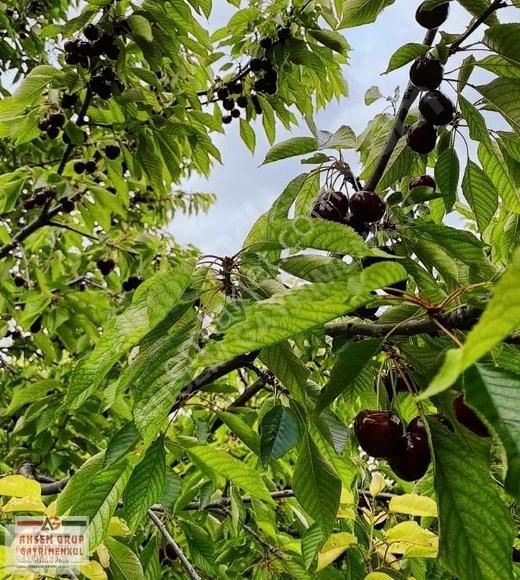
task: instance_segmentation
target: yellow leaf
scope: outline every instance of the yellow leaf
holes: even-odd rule
[[[80,565],[80,572],[86,577],[90,580],[107,580],[107,575],[100,563],[94,560],[92,560],[87,563]]]
[[[20,512],[32,512],[45,513],[47,512],[47,508],[40,498],[34,497],[27,497],[23,498],[13,497],[1,508],[1,511],[5,513]]]
[[[340,500],[340,504],[353,504],[354,502],[354,498],[353,494],[351,490],[345,487],[342,487]]]
[[[380,472],[375,472],[372,477],[371,484],[370,482],[369,490],[372,496],[375,497],[381,493],[385,489],[386,485],[384,477]]]
[[[438,515],[437,505],[434,499],[414,494],[405,494],[400,496],[396,496],[392,498],[389,504],[389,512],[406,514],[414,516],[437,517]]]
[[[121,536],[125,537],[131,535],[131,530],[124,521],[117,517],[112,517],[108,528],[107,535],[110,536]]]
[[[20,475],[8,475],[0,479],[0,495],[15,497],[41,497],[41,488],[38,482]]]
[[[394,580],[390,576],[385,573],[379,572],[370,572],[365,578],[365,580]]]
[[[324,569],[334,561],[350,547],[353,545],[357,544],[357,539],[354,535],[347,532],[342,532],[333,534],[328,538],[318,556],[318,560],[317,571]]]
[[[432,532],[421,527],[414,521],[406,521],[397,525],[385,532],[385,540],[389,546],[389,553],[402,554],[407,557],[420,557],[435,558],[438,551],[438,537]]]
[[[356,513],[353,508],[347,507],[341,507],[340,505],[340,507],[336,516],[336,517],[340,519],[355,520],[357,516],[356,517]]]

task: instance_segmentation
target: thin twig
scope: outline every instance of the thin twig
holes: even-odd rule
[[[159,517],[155,513],[153,510],[149,509],[147,513],[149,517],[163,536],[168,544],[174,551],[189,577],[193,580],[202,580],[202,578],[188,559],[180,547],[175,541]]]

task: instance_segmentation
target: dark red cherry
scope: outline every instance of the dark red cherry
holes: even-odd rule
[[[237,98],[236,101],[237,106],[241,108],[246,108],[248,103],[248,99],[246,96],[242,95]]]
[[[273,43],[272,39],[268,37],[265,37],[261,39],[259,43],[262,48],[266,50],[272,49]]]
[[[419,176],[412,179],[409,184],[409,189],[412,190],[419,187],[428,187],[434,190],[436,189],[436,182],[434,178],[428,175],[422,175],[424,176]]]
[[[239,109],[233,109],[231,112],[231,116],[234,118],[239,118],[241,114]]]
[[[422,120],[412,125],[408,130],[407,137],[407,142],[410,148],[415,152],[419,154],[427,154],[431,152],[435,149],[437,137],[437,131],[435,127],[426,121]]]
[[[370,225],[356,218],[353,214],[349,213],[345,218],[343,222],[346,225],[350,227],[360,235],[364,238],[366,238],[370,232]]]
[[[415,481],[422,478],[426,474],[431,460],[431,456],[427,436],[409,432],[405,434],[405,447],[401,452],[391,457],[388,461],[390,467],[398,477],[406,481]]]
[[[52,125],[50,125],[47,129],[46,131],[47,135],[50,139],[55,139],[59,136],[60,131],[59,127]]]
[[[115,266],[115,261],[109,258],[107,259],[99,259],[96,264],[98,269],[99,269],[103,276],[106,276],[111,273]]]
[[[311,210],[311,216],[339,223],[343,222],[348,212],[349,206],[349,201],[347,196],[341,191],[326,190],[318,196]]]
[[[105,148],[105,153],[108,159],[113,160],[115,160],[120,155],[121,151],[119,146],[115,145],[107,145]]]
[[[372,457],[381,458],[387,458],[395,455],[403,449],[403,435],[404,431],[402,422],[397,415],[390,411],[363,410],[357,415],[354,425],[354,432],[358,442],[362,449]]]
[[[73,108],[76,104],[78,100],[78,94],[76,93],[68,94],[70,93],[63,93],[61,101],[61,105],[64,109],[68,109]]]
[[[441,62],[437,59],[425,57],[421,57],[414,62],[410,70],[410,80],[414,86],[421,90],[434,90],[438,88],[443,80],[444,68]]]
[[[411,420],[407,426],[406,431],[410,433],[414,433],[419,435],[426,436],[426,429],[423,420],[421,416],[417,416]],[[450,421],[445,417],[439,414],[435,414],[430,416],[429,417],[434,419],[453,432],[454,430],[452,425]]]
[[[226,115],[222,117],[222,122],[225,124],[230,124],[232,121],[233,117],[230,115]]]
[[[233,98],[231,97],[227,97],[222,101],[222,105],[225,110],[227,111],[231,111],[233,110],[235,106],[235,102]]]
[[[91,23],[86,25],[83,31],[84,36],[89,40],[93,41],[98,39],[100,33],[99,28],[95,25]]]
[[[424,9],[425,1],[417,9],[415,17],[418,24],[423,27],[429,29],[435,29],[441,26],[448,18],[450,7],[448,1],[431,9]]]
[[[419,110],[426,121],[435,126],[445,126],[453,120],[455,113],[455,108],[451,100],[443,92],[436,90],[427,92],[421,99],[419,103]]]
[[[464,400],[464,396],[461,394],[454,399],[453,404],[454,411],[458,421],[464,426],[478,436],[483,437],[489,437],[490,435],[486,426],[471,408],[466,405]]]
[[[383,216],[386,210],[386,205],[384,201],[380,196],[373,192],[367,191],[360,191],[353,194],[350,200],[350,209],[353,216],[360,221],[368,223],[378,222]]]

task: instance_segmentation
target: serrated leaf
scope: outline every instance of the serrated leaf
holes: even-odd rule
[[[251,152],[254,153],[256,144],[256,138],[255,133],[249,122],[243,119],[240,119],[240,135],[243,141]]]
[[[484,232],[494,215],[498,207],[498,193],[493,183],[482,169],[471,160],[467,164],[462,183],[462,189],[465,197],[473,211],[480,233]]]
[[[144,580],[144,575],[141,563],[137,555],[129,547],[113,538],[107,538],[105,543],[110,554],[110,569],[113,580]]]
[[[54,79],[61,76],[63,73],[52,66],[46,65],[41,65],[32,69],[25,78],[13,95],[13,100],[18,105],[29,106],[36,103],[41,97],[43,89],[46,85]]]
[[[257,433],[236,413],[222,411],[217,413],[217,415],[227,427],[243,441],[255,454],[260,455],[260,445]]]
[[[357,141],[356,136],[351,127],[343,125],[334,133],[322,130],[318,131],[318,146],[319,150],[334,149],[340,150],[341,149],[355,149]]]
[[[455,382],[460,375],[506,338],[514,331],[520,327],[520,294],[518,290],[518,281],[520,277],[520,250],[517,250],[514,255],[511,264],[494,288],[493,296],[489,301],[479,321],[470,331],[462,348],[448,351],[443,365],[426,390],[417,397],[421,400],[430,397],[447,389]]]
[[[520,188],[518,188],[512,178],[500,148],[492,141],[480,143],[478,150],[478,156],[483,169],[496,188],[507,209],[520,214]]]
[[[349,51],[350,46],[344,37],[334,30],[312,29],[307,33],[322,44],[335,51],[341,54],[345,54]]]
[[[520,496],[520,376],[509,371],[488,365],[478,364],[470,368],[464,375],[463,379],[464,389],[466,394],[465,399],[468,405],[476,410],[487,422],[499,436],[507,454],[507,476],[505,480],[505,486],[507,491],[518,500]]]
[[[104,466],[106,467],[113,463],[114,463],[135,448],[140,438],[138,430],[133,422],[130,422],[126,424],[113,436],[108,445],[104,457]]]
[[[512,577],[511,547],[514,533],[510,514],[501,497],[497,484],[492,480],[489,469],[489,449],[487,444],[479,441],[480,446],[472,445],[467,438],[454,435],[451,431],[432,420],[430,427],[435,458],[435,486],[439,510],[440,541],[439,550],[439,560],[442,565],[460,580],[493,580]],[[475,511],[477,505],[476,498],[478,498],[478,518]]]
[[[259,499],[270,502],[271,498],[269,492],[262,479],[259,477],[258,472],[246,463],[233,457],[224,451],[213,446],[207,445],[201,446],[188,447],[186,451],[190,457],[199,467],[202,471],[207,473],[214,477],[217,475],[226,478],[252,496]]]
[[[310,371],[297,355],[293,351],[288,341],[286,341],[273,346],[263,349],[260,353],[259,357],[262,362],[289,391],[294,398],[302,401],[305,397],[305,387]]]
[[[191,263],[185,263],[174,273],[158,273],[142,284],[136,291],[131,305],[120,315],[107,326],[105,332],[98,341],[95,348],[91,354],[80,361],[72,373],[71,382],[63,405],[72,409],[80,407],[96,389],[117,360],[123,353],[136,344],[155,326],[161,321],[180,299],[191,279],[193,269]]]
[[[520,90],[520,79],[497,78],[488,84],[477,86],[477,90],[481,93],[492,107],[499,112],[512,127],[518,132],[520,132],[520,102],[517,97]]]
[[[458,0],[459,4],[460,4],[471,14],[475,17],[478,18],[489,8],[490,4],[490,0]],[[486,24],[493,25],[498,23],[498,19],[497,14],[493,11],[486,20]]]
[[[90,550],[95,548],[103,541],[111,519],[116,509],[132,471],[132,464],[126,460],[122,460],[106,468],[99,469],[81,488],[81,493],[71,498],[71,502],[69,515],[85,516],[89,518],[89,525],[88,529]],[[63,514],[64,503],[58,500],[58,513]],[[74,489],[73,478],[70,483],[72,489]]]
[[[339,27],[340,28],[347,28],[354,27],[374,22],[382,11],[387,7],[393,4],[396,0],[346,0],[343,9],[343,18]]]
[[[384,74],[386,74],[401,67],[415,59],[425,54],[430,48],[429,46],[417,43],[407,43],[395,51],[391,57],[387,68]]]
[[[520,47],[518,42],[518,38],[520,34],[520,24],[514,23],[506,23],[493,26],[487,29],[484,35],[483,42],[490,48],[497,53],[513,61],[520,65]]]
[[[325,538],[321,527],[316,523],[310,526],[303,534],[301,544],[301,549],[304,563],[307,569],[310,568]]]
[[[153,442],[147,450],[143,458],[134,469],[126,487],[124,495],[124,508],[125,518],[132,530],[135,530],[145,517],[147,511],[153,504],[161,499],[164,490],[166,477],[166,457],[163,440],[160,438]]]
[[[405,277],[406,273],[400,265],[394,262],[382,264],[374,264],[346,282],[320,283],[292,289],[276,295],[269,299],[252,304],[247,310],[244,319],[231,326],[221,341],[209,345],[200,353],[198,362],[207,365],[231,359],[236,356],[272,345],[321,325],[356,308],[370,300],[371,296],[370,292],[381,287],[386,287]]]
[[[319,413],[329,405],[354,382],[365,366],[370,360],[379,350],[383,341],[376,339],[369,339],[358,342],[351,342],[339,352],[338,357],[333,368],[329,379],[327,383],[323,388],[318,399],[315,411]]]
[[[289,451],[296,446],[299,440],[300,434],[298,422],[290,408],[281,405],[277,405],[270,410],[263,418],[260,424],[259,430],[260,438],[260,456],[263,464],[265,465],[282,457]]]
[[[438,188],[444,195],[444,203],[447,211],[451,211],[452,207],[456,200],[456,195],[458,187],[460,166],[459,160],[455,148],[451,147],[446,149],[438,156],[434,172],[435,178]]]
[[[293,473],[292,486],[296,497],[301,506],[306,510],[325,532],[329,532],[333,526],[339,507],[341,492],[341,482],[330,466],[323,458],[309,435],[305,435],[300,446],[297,462]]]
[[[316,139],[312,137],[294,137],[273,146],[267,153],[263,163],[265,164],[291,157],[310,153],[316,151],[318,145]]]

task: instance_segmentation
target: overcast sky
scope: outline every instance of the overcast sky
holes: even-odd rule
[[[169,231],[182,243],[192,243],[206,253],[231,254],[239,249],[246,234],[259,215],[269,208],[273,200],[293,177],[302,172],[302,167],[298,160],[287,160],[264,166],[261,163],[269,146],[260,127],[257,133],[257,149],[253,157],[239,138],[237,122],[226,127],[226,135],[217,135],[215,141],[222,154],[223,165],[216,165],[209,179],[193,178],[185,188],[189,190],[213,192],[218,196],[218,200],[206,215],[186,217],[180,214],[174,218]],[[413,1],[398,2],[384,11],[375,24],[344,30],[344,35],[352,47],[349,66],[345,67],[344,74],[349,86],[350,96],[339,103],[333,103],[316,116],[318,128],[333,131],[343,124],[350,125],[357,134],[363,130],[369,120],[386,106],[382,99],[369,107],[364,105],[364,94],[371,85],[378,85],[384,95],[391,95],[397,85],[404,87],[408,79],[408,66],[387,75],[379,76],[386,68],[389,58],[398,47],[408,42],[421,42],[425,31],[415,23]],[[449,32],[460,33],[470,20],[468,14],[453,2],[450,17],[443,29]],[[293,129],[290,133],[280,128],[277,134],[277,143],[291,136],[310,135],[306,125],[302,121],[300,126]],[[219,3],[209,27],[219,26],[226,21],[229,8]],[[447,66],[447,71],[457,66],[453,58]],[[404,4],[411,8],[403,10]]]

